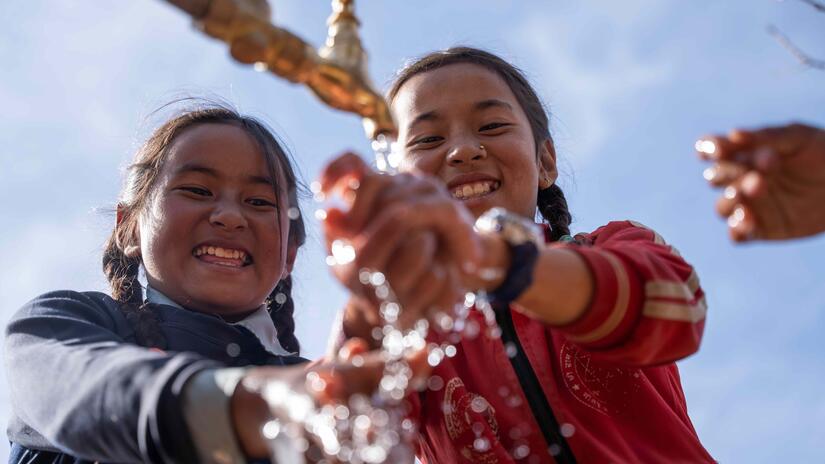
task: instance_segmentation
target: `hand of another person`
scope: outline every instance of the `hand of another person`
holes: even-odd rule
[[[374,172],[355,154],[345,154],[330,163],[321,176],[322,189],[328,194],[339,192],[349,206],[349,210],[334,209],[328,210],[324,225],[328,248],[332,250],[336,241],[345,241],[351,245],[355,254],[353,262],[335,265],[333,271],[339,280],[353,292],[354,299],[348,307],[348,312],[362,310],[362,320],[368,325],[376,325],[378,321],[373,294],[360,280],[360,271],[366,269],[382,272],[403,309],[399,322],[407,327],[422,317],[432,316],[436,310],[447,311],[465,295],[466,289],[462,283],[462,274],[477,266],[480,258],[480,243],[473,227],[473,218],[469,212],[452,198],[438,181],[427,176],[409,173],[390,176]]]
[[[705,178],[715,187],[724,187],[723,194],[716,204],[717,213],[728,219],[730,237],[737,242],[757,239],[780,240],[810,236],[825,231],[825,130],[801,124],[753,130],[734,130],[727,135],[706,137],[697,142],[696,148],[701,158],[715,163],[705,171]]]

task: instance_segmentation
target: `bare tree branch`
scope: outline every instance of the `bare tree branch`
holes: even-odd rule
[[[790,40],[790,38],[780,31],[779,28],[774,25],[768,25],[767,32],[771,35],[799,61],[804,65],[816,69],[825,70],[825,60],[814,58],[803,51]],[[822,8],[822,11],[825,12],[825,6],[815,3],[814,0],[801,0],[817,5]]]
[[[822,3],[816,0],[799,0],[811,6],[820,12],[825,13],[825,3]]]

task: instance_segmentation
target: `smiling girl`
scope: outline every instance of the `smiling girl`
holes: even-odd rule
[[[431,271],[420,264],[430,259],[459,277],[464,289],[487,291],[503,334],[499,339],[475,332],[485,323],[479,312],[472,312],[462,339],[457,342],[457,354],[435,367],[428,391],[410,398],[411,414],[421,426],[420,459],[429,463],[594,462],[714,462],[701,444],[687,414],[676,361],[698,350],[707,307],[695,271],[656,232],[630,221],[612,222],[592,232],[569,236],[570,214],[562,191],[557,185],[556,153],[548,128],[548,117],[535,91],[516,68],[494,55],[472,48],[456,48],[429,54],[401,70],[388,95],[399,126],[398,143],[404,148],[400,176],[375,175],[355,155],[345,155],[329,165],[322,182],[328,190],[343,188],[355,199],[348,211],[331,211],[325,224],[328,240],[347,239],[355,245],[357,257],[350,273],[339,272],[339,278],[357,294],[360,285],[354,272],[363,267],[384,271],[404,307],[417,305],[420,292],[406,292],[407,282]],[[354,298],[344,316],[344,335],[362,335],[373,309],[366,299]],[[435,333],[433,342],[456,341],[447,334]]]
[[[130,167],[117,210],[117,222],[104,250],[103,268],[111,286],[111,295],[97,292],[55,291],[36,298],[18,311],[7,327],[5,353],[13,414],[7,431],[12,445],[10,462],[30,463],[53,462],[244,462],[269,455],[261,429],[273,416],[256,385],[271,381],[286,382],[294,391],[304,391],[305,366],[285,367],[303,362],[294,330],[290,271],[306,235],[297,202],[298,182],[286,154],[264,124],[225,108],[211,106],[183,113],[161,125],[139,151]],[[348,365],[336,365],[336,375],[343,376],[339,394],[360,389],[361,374],[346,379]],[[138,279],[141,268],[146,277],[146,292]],[[313,368],[326,375],[324,363]],[[331,389],[338,377],[329,376]]]

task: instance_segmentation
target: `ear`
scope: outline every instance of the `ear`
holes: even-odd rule
[[[140,240],[139,233],[134,233],[130,240],[132,244],[125,246],[123,251],[126,256],[130,258],[140,257]],[[121,227],[126,214],[126,207],[122,203],[118,203],[116,211],[116,227]]]
[[[558,173],[556,165],[556,154],[553,142],[550,138],[546,138],[539,148],[537,163],[538,163],[539,173],[538,188],[542,190],[548,188],[555,183],[558,177]]]

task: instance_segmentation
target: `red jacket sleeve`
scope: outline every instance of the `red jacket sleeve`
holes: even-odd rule
[[[601,360],[635,366],[649,366],[671,362],[688,356],[698,349],[703,331],[707,308],[704,294],[694,269],[654,231],[632,221],[610,222],[592,233],[577,236],[578,244],[556,245],[568,247],[578,253],[587,263],[595,283],[594,295],[589,308],[581,318],[569,325],[559,328],[569,339]]]

